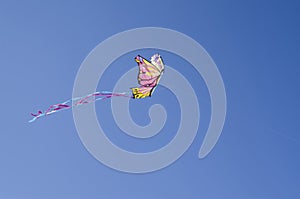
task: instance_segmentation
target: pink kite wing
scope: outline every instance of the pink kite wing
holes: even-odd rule
[[[134,88],[131,88],[134,100],[135,99],[136,99],[148,97],[152,95],[152,93],[157,85],[164,70],[164,65],[162,60],[159,54],[156,54],[151,57],[151,62],[139,55],[135,58],[135,60],[138,64],[139,68],[138,81],[138,83],[142,86]]]
[[[139,68],[138,81],[141,86],[155,86],[156,84],[156,79],[161,75],[161,71],[154,65],[144,58],[142,56],[138,55],[135,59],[135,60],[138,64]]]

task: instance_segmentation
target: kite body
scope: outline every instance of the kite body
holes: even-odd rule
[[[159,54],[156,54],[151,57],[151,61],[146,60],[146,59],[139,55],[135,58],[135,60],[138,64],[139,68],[138,81],[138,83],[142,86],[134,88],[131,88],[134,100],[135,99],[149,97],[151,96],[161,77],[164,71],[164,65],[162,59]]]
[[[130,98],[137,99],[148,97],[150,97],[154,91],[164,71],[164,65],[161,57],[158,53],[152,56],[150,61],[146,60],[146,59],[139,55],[135,57],[135,61],[137,62],[139,67],[138,80],[140,87],[131,88],[132,92],[132,96],[127,93],[114,93],[106,91],[99,92],[95,92],[82,97],[79,97],[71,99],[62,103],[56,104],[51,106],[44,112],[39,110],[36,114],[30,113],[34,117],[28,122],[32,122],[41,117],[50,115],[50,114],[71,108],[100,100],[104,100],[113,97],[126,97]]]

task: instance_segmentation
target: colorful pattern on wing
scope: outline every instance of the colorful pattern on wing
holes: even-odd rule
[[[139,54],[135,59],[135,60],[138,64],[139,68],[138,81],[138,83],[142,86],[134,88],[131,88],[134,100],[135,99],[136,99],[148,97],[152,94],[159,81],[162,74],[164,70],[164,65],[162,59],[159,54],[156,54],[151,57],[151,62],[150,62],[141,56]]]

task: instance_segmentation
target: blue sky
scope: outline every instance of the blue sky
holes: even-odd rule
[[[51,1],[42,3],[38,1],[0,1],[0,52],[1,76],[0,80],[2,112],[1,116],[0,151],[0,198],[10,199],[25,198],[56,198],[88,199],[101,198],[204,198],[208,199],[229,198],[260,199],[265,198],[278,199],[299,197],[300,166],[299,153],[300,136],[297,124],[299,116],[299,36],[299,3],[295,1],[257,1],[245,2],[234,0],[227,1],[175,1]],[[208,95],[200,76],[194,75],[191,68],[179,71],[189,77],[189,81],[195,84],[201,107],[201,127],[191,147],[177,162],[160,171],[141,175],[122,173],[111,169],[100,163],[90,155],[81,142],[76,131],[71,111],[65,111],[32,124],[26,123],[30,118],[29,113],[67,99],[71,97],[75,76],[83,60],[95,46],[113,34],[129,29],[149,26],[155,26],[173,29],[184,33],[199,42],[207,51],[215,61],[223,78],[227,93],[228,111],[223,133],[214,149],[205,159],[199,160],[197,156],[210,117]],[[168,122],[161,140],[154,140],[144,145],[128,140],[138,151],[149,150],[161,145],[173,136],[168,129],[175,127],[172,123],[179,120],[175,113],[172,121]],[[164,89],[158,88],[152,102],[148,100],[144,102],[131,103],[131,107],[142,107],[143,103],[168,103],[168,92],[157,97]],[[134,52],[120,58],[104,76],[108,80],[99,86],[109,87],[113,85],[108,78],[123,60],[133,59]],[[108,103],[97,104],[97,113],[109,114]],[[169,63],[180,63],[174,67],[180,70],[183,60],[170,56]],[[109,135],[113,140],[125,147],[127,140],[120,140],[116,135]],[[132,118],[142,125],[148,124],[147,118]],[[117,129],[113,124],[104,126],[109,129]],[[176,108],[175,103],[166,110]]]

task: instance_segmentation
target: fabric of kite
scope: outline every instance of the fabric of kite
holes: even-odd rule
[[[164,66],[162,58],[159,54],[156,54],[151,57],[150,62],[146,59],[139,55],[135,59],[139,67],[139,71],[137,79],[140,87],[131,88],[132,92],[132,95],[125,93],[114,93],[106,91],[92,93],[85,96],[81,97],[74,98],[58,104],[52,105],[44,112],[40,110],[35,114],[31,113],[33,117],[29,122],[32,122],[41,117],[46,116],[64,110],[90,103],[97,101],[102,100],[108,99],[112,97],[126,97],[130,98],[137,99],[148,97],[152,97],[151,96],[159,82],[160,79],[164,71]]]
[[[164,71],[164,65],[161,57],[157,54],[151,57],[151,64],[149,61],[142,57],[138,55],[135,59],[135,60],[138,64],[139,67],[138,82],[141,86],[137,88],[131,88],[132,90],[133,98],[143,98],[151,96],[161,77]]]

